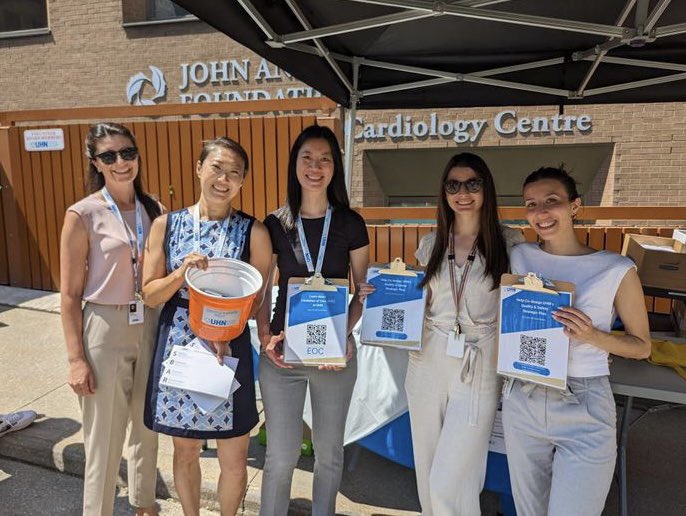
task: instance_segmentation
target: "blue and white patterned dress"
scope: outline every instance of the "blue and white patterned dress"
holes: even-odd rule
[[[188,288],[184,285],[164,306],[160,319],[156,347],[147,389],[144,421],[147,427],[154,431],[174,436],[203,439],[230,438],[248,433],[258,422],[253,371],[253,359],[249,329],[246,324],[244,332],[230,343],[231,355],[239,359],[236,377],[241,386],[228,401],[211,412],[204,413],[195,404],[185,390],[161,386],[159,382],[163,368],[162,363],[169,355],[174,345],[186,345],[195,338],[188,321]],[[167,257],[166,270],[168,274],[180,267],[185,256],[194,251],[193,215],[188,208],[168,214],[164,245]],[[255,219],[239,210],[232,214],[226,241],[219,257],[239,259],[245,262],[249,261],[250,233]],[[216,257],[212,250],[219,238],[222,221],[200,221],[200,252],[211,258]]]

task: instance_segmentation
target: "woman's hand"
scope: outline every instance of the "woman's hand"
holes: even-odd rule
[[[95,393],[96,387],[95,377],[88,361],[84,358],[79,358],[70,361],[68,383],[75,393],[80,396],[87,396]]]
[[[371,284],[366,282],[363,282],[357,285],[357,291],[356,289],[358,299],[361,304],[363,304],[367,296],[375,291],[375,287]]]
[[[346,363],[353,359],[356,350],[356,343],[354,338],[352,334],[349,334],[347,338],[346,359]],[[322,365],[318,367],[320,370],[333,371],[342,371],[343,367],[332,365]]]
[[[583,312],[573,307],[560,307],[552,313],[552,317],[558,322],[565,326],[564,332],[568,336],[578,341],[592,344],[597,340],[599,332],[593,325],[592,320]]]
[[[284,361],[283,348],[284,332],[282,331],[277,335],[272,335],[269,333],[260,334],[259,337],[262,349],[275,366],[285,369],[292,368],[292,366],[285,363]]]
[[[208,266],[208,260],[207,256],[198,253],[192,252],[185,256],[181,265],[178,270],[180,275],[185,275],[186,270],[190,268],[196,268],[202,270],[206,270]]]
[[[221,365],[223,364],[223,360],[225,356],[231,356],[231,351],[229,345],[229,341],[207,341],[210,345],[215,351],[216,357],[219,364]]]

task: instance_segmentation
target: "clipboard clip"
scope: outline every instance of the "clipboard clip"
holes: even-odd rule
[[[389,268],[385,269],[379,269],[378,273],[391,275],[413,277],[417,277],[417,273],[413,271],[406,269],[406,265],[399,256],[389,264]]]
[[[320,273],[315,273],[314,275],[306,279],[302,285],[300,290],[307,291],[337,291],[337,286],[332,283],[324,278]]]
[[[519,289],[550,294],[559,295],[559,294],[556,290],[546,287],[553,285],[532,271],[522,278],[523,283],[518,283],[514,286]]]

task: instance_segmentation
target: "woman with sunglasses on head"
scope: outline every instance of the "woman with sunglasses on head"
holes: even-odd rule
[[[546,279],[575,283],[573,306],[562,308],[553,313],[553,318],[564,326],[569,343],[567,390],[563,391],[517,380],[510,381],[503,400],[503,426],[513,493],[517,512],[527,516],[567,514],[599,515],[603,509],[614,471],[616,455],[616,409],[609,382],[608,353],[630,358],[643,359],[649,356],[651,347],[647,314],[641,285],[634,264],[630,259],[608,251],[597,251],[578,241],[572,224],[582,203],[573,178],[561,168],[542,168],[528,175],[524,183],[523,195],[528,221],[542,242],[519,245],[513,249],[511,259],[512,273],[523,274],[534,272]],[[614,334],[610,331],[617,314],[625,326],[625,334]]]
[[[357,371],[354,340],[351,333],[362,312],[361,301],[372,286],[364,284],[368,262],[368,236],[364,220],[350,208],[344,181],[343,164],[338,142],[333,132],[326,127],[310,126],[302,131],[291,148],[288,169],[287,203],[265,219],[275,249],[271,267],[279,271],[279,290],[271,323],[271,303],[267,299],[256,317],[263,353],[260,362],[259,377],[265,412],[268,440],[262,484],[260,515],[265,516],[287,515],[289,506],[292,476],[300,455],[303,432],[303,410],[308,384],[312,406],[312,429],[315,458],[312,503],[312,514],[316,516],[334,515],[337,493],[342,479],[344,428]],[[284,323],[288,280],[292,277],[309,277],[319,271],[325,279],[348,278],[351,271],[356,291],[349,305],[347,364],[345,368],[293,366],[285,364],[283,354]]]
[[[258,423],[250,330],[247,325],[241,335],[229,342],[208,342],[221,364],[226,354],[239,359],[235,377],[241,386],[228,399],[212,409],[199,407],[186,390],[165,386],[160,383],[164,364],[175,346],[187,346],[197,338],[189,328],[189,294],[184,275],[189,268],[207,269],[209,258],[228,258],[241,260],[254,266],[262,274],[262,288],[254,300],[253,312],[262,304],[272,254],[269,235],[264,225],[251,216],[232,208],[232,202],[240,192],[248,172],[249,162],[247,153],[237,142],[223,136],[205,143],[195,167],[200,186],[200,198],[194,206],[172,212],[157,219],[152,226],[147,246],[143,280],[143,294],[146,304],[153,306],[164,304],[148,388],[145,410],[145,424],[153,430],[173,437],[174,453],[173,466],[174,482],[185,515],[198,515],[200,510],[201,473],[199,461],[203,439],[216,439],[220,473],[217,489],[221,515],[233,515],[239,510],[247,485],[247,460],[250,430]]]
[[[85,457],[83,515],[112,514],[119,467],[127,425],[130,420],[128,469],[129,499],[137,514],[157,514],[155,503],[157,436],[143,425],[143,403],[157,324],[157,312],[144,307],[140,296],[144,242],[152,222],[161,212],[161,205],[142,190],[139,155],[134,137],[126,127],[115,123],[100,123],[90,127],[85,143],[89,166],[90,195],[67,209],[61,236],[60,261],[61,315],[69,362],[69,384],[78,396],[82,411]]]
[[[479,157],[469,152],[452,156],[443,171],[437,203],[437,230],[423,237],[416,253],[417,259],[426,269],[423,285],[428,291],[421,350],[410,354],[405,386],[408,398],[418,490],[423,515],[480,515],[479,496],[484,483],[489,440],[500,394],[499,383],[496,373],[496,325],[500,278],[508,269],[508,252],[513,244],[523,241],[522,232],[499,225],[494,182],[486,163]]]

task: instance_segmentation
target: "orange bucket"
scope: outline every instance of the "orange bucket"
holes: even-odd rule
[[[206,340],[217,341],[228,341],[237,337],[243,332],[251,311],[254,300],[262,285],[262,277],[258,270],[249,264],[235,259],[210,259],[206,270],[188,268],[184,276],[190,292],[189,309],[189,320],[190,326],[195,335]]]

